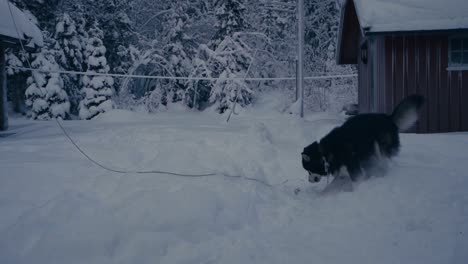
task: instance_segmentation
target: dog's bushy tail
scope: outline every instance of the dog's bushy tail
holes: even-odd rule
[[[397,126],[401,132],[409,129],[415,124],[418,119],[418,114],[420,109],[424,103],[424,97],[420,95],[410,95],[401,101],[398,105],[394,110],[391,116],[393,121]]]

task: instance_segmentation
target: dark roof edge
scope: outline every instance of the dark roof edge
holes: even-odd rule
[[[342,47],[341,49],[342,43],[342,37],[343,33],[344,19],[346,11],[346,6],[348,5],[349,1],[347,0],[345,0],[341,6],[340,14],[340,18],[339,29],[337,37],[337,47],[335,59],[336,60],[336,64],[339,65],[341,64],[341,55]]]
[[[389,35],[419,35],[438,34],[442,34],[446,33],[451,34],[463,34],[468,33],[468,28],[466,29],[451,29],[431,30],[415,30],[395,31],[391,31],[373,32],[365,31],[365,35],[368,36]]]
[[[20,39],[10,37],[8,36],[0,35],[0,45],[7,47],[13,47],[17,46],[21,44],[19,40]],[[24,48],[28,51],[33,51],[37,49],[27,45],[27,40],[22,39],[21,41],[23,44]]]

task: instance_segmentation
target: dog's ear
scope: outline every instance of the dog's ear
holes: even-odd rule
[[[307,162],[310,162],[310,157],[307,155],[303,153],[302,154],[302,159]]]

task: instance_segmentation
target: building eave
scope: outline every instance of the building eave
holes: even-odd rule
[[[27,51],[33,51],[37,48],[36,47],[32,47],[29,45],[27,45],[28,41],[23,39],[20,43],[20,41],[19,39],[10,37],[8,36],[0,35],[0,45],[10,48],[14,47],[18,47],[22,44]]]
[[[468,34],[468,28],[462,28],[458,29],[449,29],[427,30],[417,30],[395,31],[371,31],[365,32],[366,37],[367,36],[373,36],[390,35],[394,36],[403,35],[424,35],[445,34]]]
[[[343,64],[357,64],[357,53],[358,49],[353,43],[358,41],[359,34],[364,35],[364,30],[361,28],[359,19],[357,14],[356,9],[352,0],[346,0],[343,4],[341,10],[340,22],[337,43],[336,62],[338,65]],[[344,45],[347,43],[349,45]]]

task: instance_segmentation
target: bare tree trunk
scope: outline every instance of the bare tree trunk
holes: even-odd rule
[[[0,131],[4,131],[8,129],[8,119],[7,98],[6,76],[6,70],[5,65],[6,67],[5,54],[5,49],[4,47],[0,45]]]

